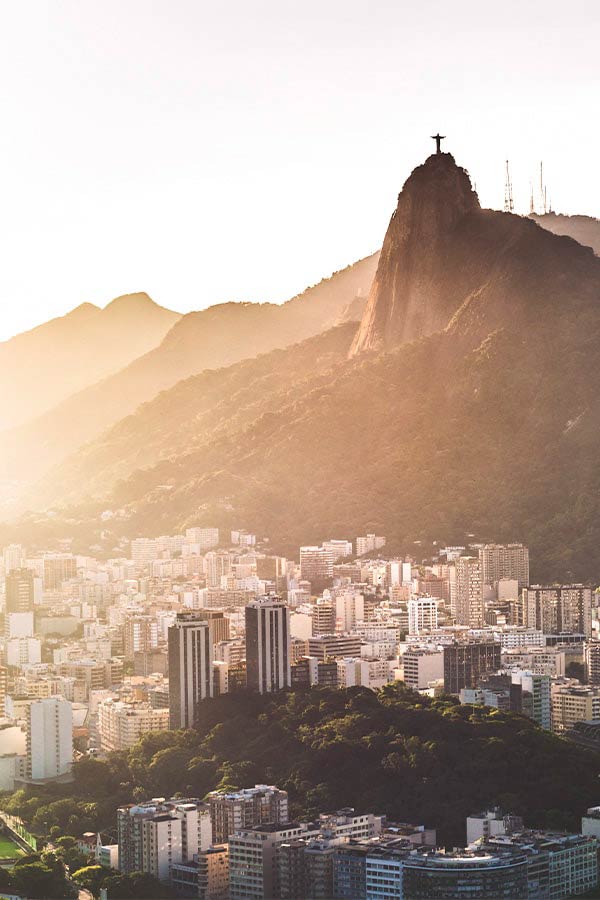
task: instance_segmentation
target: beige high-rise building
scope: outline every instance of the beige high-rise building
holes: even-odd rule
[[[228,843],[212,846],[198,854],[198,894],[199,900],[227,900],[229,893],[229,852]]]
[[[132,660],[137,652],[147,652],[154,650],[158,647],[159,639],[158,624],[155,617],[147,615],[135,615],[127,618],[124,624],[124,649],[126,658]]]
[[[310,581],[313,593],[318,593],[333,576],[333,572],[334,556],[333,552],[324,547],[312,546],[304,546],[300,548],[300,562],[301,580]]]
[[[105,751],[127,750],[135,744],[143,734],[154,731],[162,731],[169,728],[169,710],[165,708],[153,708],[149,703],[141,702],[127,702],[109,698],[98,703],[98,732],[101,749]]]
[[[483,627],[484,623],[483,594],[482,568],[479,558],[462,556],[456,560],[456,584],[455,617],[457,624],[477,628]]]
[[[547,586],[533,585],[522,592],[523,617],[525,626],[534,628],[546,634],[575,633],[591,638],[592,624],[592,587],[581,584]]]
[[[551,688],[552,730],[556,733],[562,733],[571,730],[576,723],[600,718],[600,688],[588,686],[563,684],[553,684]]]
[[[482,569],[482,580],[484,585],[492,586],[503,580],[516,580],[520,589],[526,587],[529,583],[529,549],[520,543],[511,543],[509,544],[487,544],[479,549],[479,558]]]
[[[215,791],[208,795],[213,833],[213,843],[226,842],[232,833],[263,824],[281,825],[288,822],[288,793],[271,785],[258,785],[254,787],[230,793]]]

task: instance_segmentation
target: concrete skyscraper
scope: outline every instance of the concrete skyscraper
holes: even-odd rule
[[[249,688],[262,694],[280,690],[291,685],[290,630],[290,609],[275,595],[270,595],[248,603],[245,610],[246,641],[247,684]]]
[[[481,564],[483,585],[495,586],[500,580],[517,580],[519,589],[526,587],[529,583],[529,549],[520,543],[512,543],[510,544],[487,544],[479,549],[479,559]]]
[[[484,622],[482,570],[480,561],[477,557],[460,556],[456,561],[456,602],[455,616],[457,624],[477,628],[483,627]]]
[[[213,645],[208,621],[199,617],[194,613],[179,613],[175,623],[168,630],[169,696],[170,724],[171,729],[191,728],[194,724],[199,702],[213,695],[212,671]]]
[[[27,736],[27,776],[32,779],[45,779],[56,778],[69,772],[73,759],[73,716],[71,703],[62,697],[51,697],[30,702],[27,708],[26,720]]]
[[[34,608],[34,572],[26,568],[15,568],[6,577],[6,603],[5,610],[6,614],[11,613],[31,612]]]

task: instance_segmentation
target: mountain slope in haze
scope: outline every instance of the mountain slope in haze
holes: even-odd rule
[[[0,390],[3,400],[0,410],[0,431],[17,426],[55,406],[71,394],[118,370],[159,343],[180,315],[155,304],[146,293],[122,295],[102,309],[86,302],[67,314],[0,343]]]
[[[333,275],[284,304],[225,303],[183,316],[169,332],[159,346],[136,359],[122,370],[72,396],[38,419],[5,435],[0,450],[0,480],[35,479],[83,444],[95,438],[115,422],[133,412],[137,406],[179,381],[206,369],[219,368],[276,348],[287,346],[324,331],[337,323],[357,295],[367,295],[379,255],[374,254]]]
[[[273,351],[219,370],[210,369],[180,382],[137,409],[135,414],[123,419],[95,441],[89,443],[48,473],[40,485],[34,486],[34,499],[38,507],[76,501],[81,495],[81,485],[85,484],[85,495],[102,497],[110,486],[142,467],[150,466],[177,453],[188,452],[227,435],[238,435],[262,416],[277,415],[287,404],[331,379],[333,370],[344,363],[357,327],[356,321],[334,327],[321,334],[284,349]]]
[[[570,236],[583,245],[591,247],[597,255],[600,255],[600,220],[592,217],[581,215],[566,215],[554,213],[548,213],[544,215],[533,214],[529,217],[543,227],[556,234]]]
[[[400,197],[408,234],[421,236],[418,241],[400,240],[379,261],[378,284],[399,286],[400,290],[373,292],[360,329],[363,336],[352,357],[312,379],[304,370],[274,412],[256,409],[257,415],[203,435],[190,453],[185,441],[174,440],[172,456],[139,470],[107,492],[105,505],[124,509],[124,517],[109,538],[176,531],[193,522],[243,526],[270,537],[279,551],[292,553],[300,543],[373,531],[388,535],[391,545],[410,547],[413,540],[460,541],[468,530],[482,539],[525,540],[543,577],[582,578],[600,576],[596,550],[600,536],[600,465],[596,440],[600,423],[600,259],[570,238],[556,236],[525,218],[479,208],[478,202],[465,203],[465,175],[448,154],[428,162],[407,188],[412,194],[410,205]],[[64,510],[63,527],[98,540],[100,504]],[[448,171],[442,206],[432,201],[442,164]],[[142,441],[146,425],[136,428],[137,413],[127,427]],[[226,389],[227,369],[214,375]],[[450,210],[452,190],[456,190],[456,210]]]

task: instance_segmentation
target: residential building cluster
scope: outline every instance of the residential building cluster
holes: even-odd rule
[[[219,528],[190,527],[182,534],[123,542],[120,555],[107,559],[74,554],[68,539],[49,550],[32,551],[13,543],[2,550],[3,622],[0,647],[0,789],[9,790],[28,781],[68,778],[72,761],[82,754],[102,755],[132,747],[147,731],[193,727],[202,701],[240,689],[266,693],[291,688],[364,686],[375,690],[395,681],[428,695],[451,693],[467,705],[495,707],[527,715],[543,727],[589,746],[600,746],[600,642],[599,595],[592,584],[530,584],[528,548],[520,543],[441,548],[435,560],[384,557],[385,537],[373,534],[300,547],[295,561],[273,554],[269,542],[241,529],[224,534]]]
[[[600,834],[600,809],[591,807],[583,818],[580,834],[546,832],[524,828],[521,818],[494,809],[470,816],[466,820],[467,847],[450,851],[437,847],[436,830],[420,824],[394,823],[372,812],[357,813],[352,807],[321,815],[314,821],[290,821],[287,793],[271,785],[260,785],[236,792],[212,792],[207,799],[159,799],[120,808],[117,813],[118,843],[113,847],[98,847],[97,858],[110,857],[122,873],[146,872],[169,884],[181,897],[197,897],[209,900],[274,900],[278,898],[342,898],[346,900],[442,898],[450,899],[504,897],[514,900],[544,898],[558,899],[595,892],[598,885],[598,841]]]

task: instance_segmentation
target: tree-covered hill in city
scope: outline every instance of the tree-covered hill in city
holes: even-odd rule
[[[148,734],[128,753],[112,753],[105,761],[85,759],[74,765],[74,784],[27,788],[2,799],[2,807],[22,817],[35,832],[77,834],[86,830],[115,830],[117,806],[123,803],[176,794],[203,797],[209,790],[246,787],[259,783],[273,783],[289,792],[293,817],[309,817],[346,806],[385,814],[392,820],[418,822],[437,827],[439,841],[452,846],[465,843],[465,816],[495,804],[522,815],[528,825],[579,830],[579,818],[586,808],[598,802],[600,757],[539,729],[530,719],[489,709],[462,707],[452,697],[434,700],[415,694],[399,683],[374,692],[364,688],[296,690],[265,696],[247,694],[227,695],[201,704],[196,730]]]

